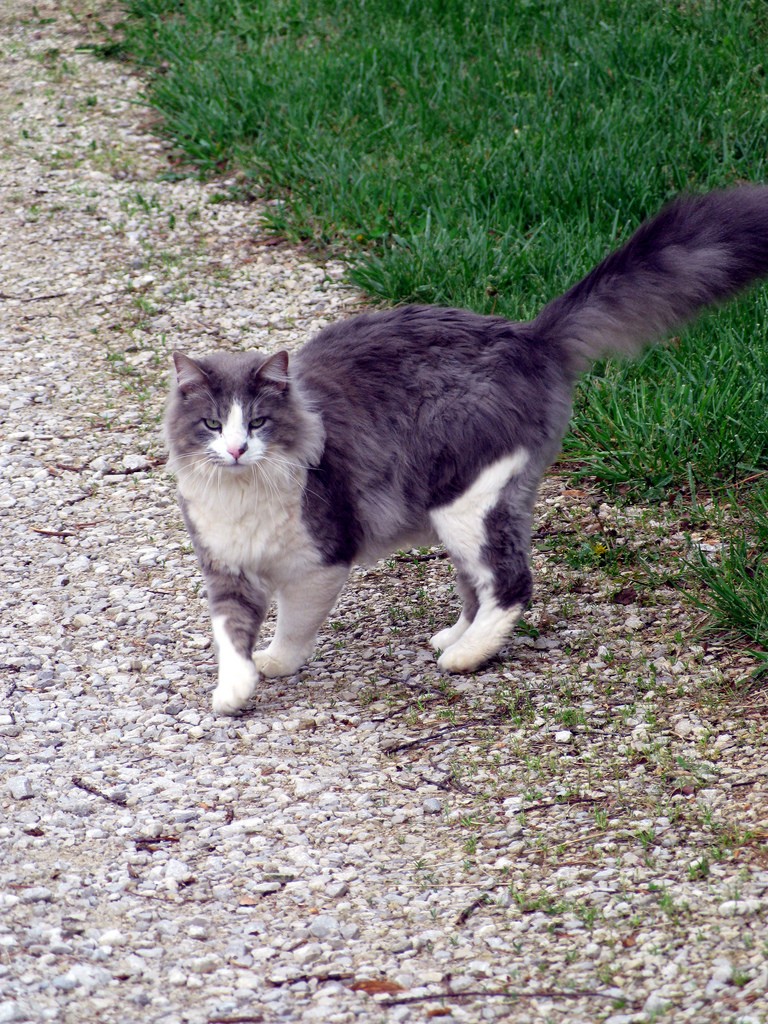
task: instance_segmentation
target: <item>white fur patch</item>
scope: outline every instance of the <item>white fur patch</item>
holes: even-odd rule
[[[242,709],[253,694],[258,678],[257,670],[250,659],[246,659],[236,650],[227,633],[225,616],[215,616],[212,621],[212,625],[218,660],[218,684],[213,694],[212,705],[215,713],[230,715]]]
[[[210,451],[226,466],[249,466],[261,461],[265,452],[265,445],[256,431],[252,431],[245,419],[243,407],[237,402],[233,402],[226,419],[222,424],[221,432],[213,437],[208,446]]]
[[[441,539],[474,585],[480,604],[472,623],[462,614],[453,626],[438,633],[431,640],[432,646],[443,652],[437,661],[441,670],[453,672],[471,671],[495,654],[503,645],[522,612],[521,604],[507,609],[499,606],[494,595],[494,580],[492,568],[483,561],[482,550],[486,541],[484,518],[498,502],[502,491],[511,478],[525,468],[530,454],[522,448],[499,460],[481,472],[469,488],[451,503],[431,512],[431,520]]]
[[[243,571],[258,577],[272,591],[284,581],[300,578],[320,564],[320,556],[306,529],[302,516],[303,487],[307,471],[290,463],[282,455],[282,461],[264,459],[256,466],[212,466],[204,461],[177,471],[179,489],[186,502],[188,514],[202,543],[216,562],[234,572]]]
[[[493,581],[491,570],[481,563],[481,552],[485,542],[484,517],[497,503],[502,491],[512,476],[521,473],[530,458],[528,452],[522,448],[493,463],[481,472],[469,488],[450,504],[434,510],[429,516],[439,536],[450,552],[458,559],[471,575],[476,588],[492,587]]]
[[[451,645],[446,648],[438,659],[438,667],[445,672],[469,672],[477,668],[499,651],[506,641],[524,609],[520,603],[510,608],[502,608],[492,601],[482,602],[474,620],[466,631]]]
[[[430,642],[431,646],[436,650],[442,652],[446,650],[460,638],[470,626],[470,620],[462,612],[453,626],[443,629],[431,637]]]
[[[498,460],[485,468],[465,491],[451,503],[433,511],[432,516],[436,526],[438,522],[445,522],[447,516],[454,523],[464,522],[473,523],[480,519],[497,503],[500,493],[512,477],[520,473],[529,461],[529,453],[522,448]]]

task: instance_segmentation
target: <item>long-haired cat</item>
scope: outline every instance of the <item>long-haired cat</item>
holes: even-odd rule
[[[294,674],[312,653],[317,634],[355,562],[369,562],[398,549],[441,542],[453,560],[463,608],[457,621],[431,638],[441,671],[470,672],[501,650],[531,595],[529,556],[531,512],[541,476],[557,453],[570,416],[574,380],[594,359],[613,353],[630,355],[695,315],[702,307],[725,299],[768,272],[768,187],[755,186],[679,199],[641,227],[628,242],[530,322],[518,323],[459,310],[414,306],[361,315],[323,330],[295,354],[217,353],[196,360],[175,352],[176,377],[166,416],[166,436],[183,514],[205,578],[218,657],[218,683],[212,697],[215,712],[232,714],[245,706],[260,677]],[[278,601],[275,637],[264,650],[252,653],[270,600]]]

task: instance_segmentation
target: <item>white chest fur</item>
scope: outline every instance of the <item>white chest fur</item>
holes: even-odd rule
[[[185,500],[191,522],[201,542],[215,562],[232,571],[257,575],[277,585],[303,571],[310,565],[319,564],[320,558],[305,526],[302,516],[303,472],[293,468],[267,477],[247,471],[220,471],[215,479],[204,482],[195,474],[179,474],[179,489]]]

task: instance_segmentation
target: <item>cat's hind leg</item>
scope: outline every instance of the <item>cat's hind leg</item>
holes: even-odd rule
[[[481,564],[475,565],[479,603],[476,614],[465,630],[449,645],[443,648],[437,663],[440,669],[449,672],[472,672],[496,654],[506,643],[530,598],[531,590],[531,577],[525,553],[516,547],[500,551],[488,545],[481,553]]]
[[[483,471],[473,485],[453,503],[433,511],[432,521],[461,575],[469,580],[476,596],[477,608],[471,619],[464,612],[455,627],[434,639],[446,643],[438,660],[439,669],[449,672],[470,672],[495,655],[504,646],[530,597],[532,588],[528,557],[530,538],[529,489],[516,487],[511,479],[526,463],[513,455],[500,460]]]
[[[308,571],[302,578],[281,586],[277,592],[277,620],[274,638],[265,650],[255,652],[254,661],[257,670],[265,676],[282,676],[294,674],[307,660],[314,648],[318,630],[332,608],[349,574],[349,565],[334,565],[319,567]]]
[[[469,576],[457,567],[456,588],[462,600],[462,610],[460,616],[453,625],[442,630],[431,637],[430,645],[439,652],[445,651],[463,635],[472,623],[477,612],[479,604],[477,594]]]

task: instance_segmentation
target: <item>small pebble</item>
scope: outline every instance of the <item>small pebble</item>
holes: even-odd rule
[[[5,1000],[0,1002],[0,1024],[15,1024],[15,1022],[30,1021],[32,1018],[29,1012],[18,1002],[14,1000]]]
[[[34,791],[31,782],[27,777],[21,776],[12,777],[8,782],[8,789],[13,799],[20,801],[30,799],[34,797]]]
[[[312,936],[320,939],[327,938],[339,932],[339,923],[337,919],[329,915],[322,914],[315,918],[309,926],[309,931]]]

